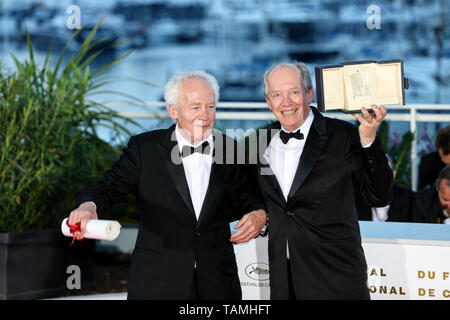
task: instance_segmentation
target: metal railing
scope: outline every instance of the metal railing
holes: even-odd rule
[[[417,175],[418,171],[417,164],[417,122],[437,122],[450,124],[450,105],[438,104],[409,104],[404,106],[387,106],[388,112],[385,121],[409,122],[410,130],[414,135],[412,143],[410,158],[411,158],[411,187],[414,191],[417,190]],[[216,120],[277,120],[274,116],[268,109],[266,103],[260,102],[222,102],[217,105],[219,109],[216,114]],[[123,116],[128,118],[137,119],[167,118],[169,115],[167,111],[159,111],[118,112]],[[349,121],[355,121],[355,118],[351,115],[339,112],[326,112],[324,115],[328,117]],[[160,108],[165,106],[165,102],[149,102],[142,106],[146,108]],[[226,111],[226,109],[242,109],[250,111]],[[437,111],[449,111],[449,113],[434,113]],[[125,105],[112,104],[110,106],[123,106]],[[394,112],[397,111],[409,111],[407,112]]]

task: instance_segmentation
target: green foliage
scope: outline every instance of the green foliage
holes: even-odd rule
[[[121,151],[98,137],[96,129],[103,126],[115,131],[119,138],[123,134],[129,135],[123,124],[130,121],[123,118],[106,106],[89,99],[89,95],[94,93],[107,82],[101,80],[105,70],[126,57],[128,53],[93,71],[88,64],[101,53],[91,49],[100,42],[94,42],[93,38],[101,22],[100,21],[79,49],[66,63],[62,64],[65,48],[61,52],[55,66],[50,63],[50,48],[42,67],[36,64],[30,39],[27,32],[27,40],[29,52],[29,61],[21,62],[13,56],[17,70],[8,73],[0,67],[0,214],[0,232],[12,232],[57,227],[63,218],[68,215],[73,208],[73,202],[79,192],[86,186],[99,178],[118,156]],[[69,41],[67,45],[77,36],[78,32]]]
[[[389,124],[387,121],[383,121],[380,125],[378,131],[379,136],[384,149],[391,159],[393,163],[395,173],[396,171],[395,183],[406,188],[411,188],[411,164],[410,160],[411,144],[414,138],[414,134],[408,131],[401,136],[397,132],[390,136],[389,128]]]

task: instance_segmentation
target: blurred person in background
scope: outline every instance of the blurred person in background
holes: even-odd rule
[[[412,190],[400,186],[394,183],[393,192],[393,198],[390,204],[384,207],[370,207],[361,195],[359,191],[355,189],[355,202],[359,220],[367,221],[390,222],[412,222],[412,216],[411,209],[414,193]],[[394,181],[397,172],[392,169],[394,169],[393,163],[390,157],[386,155],[390,167],[393,171]]]
[[[418,190],[423,189],[428,186],[434,184],[438,176],[441,169],[450,164],[450,124],[438,130],[436,135],[435,142],[436,151],[427,154],[421,157],[420,166],[419,164]]]
[[[450,224],[450,165],[447,165],[440,171],[437,179],[434,184],[422,190],[419,190],[415,195],[412,209],[413,221],[420,223],[427,223]]]

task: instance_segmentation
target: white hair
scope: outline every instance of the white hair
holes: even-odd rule
[[[268,78],[271,73],[271,72],[280,67],[291,67],[300,71],[301,76],[300,81],[303,82],[303,85],[307,93],[312,87],[312,82],[310,74],[307,67],[305,63],[301,62],[295,62],[291,63],[283,62],[281,63],[275,64],[265,71],[263,78],[264,80],[264,93],[267,98],[268,96]]]
[[[216,106],[219,99],[219,92],[220,88],[217,81],[213,76],[209,74],[204,71],[198,70],[194,71],[187,71],[183,72],[171,77],[166,84],[165,89],[164,97],[167,107],[171,104],[174,108],[178,108],[179,90],[180,86],[187,80],[192,78],[196,78],[204,80],[210,87],[213,92]]]

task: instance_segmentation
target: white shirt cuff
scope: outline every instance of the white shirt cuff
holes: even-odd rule
[[[363,148],[368,148],[372,145],[374,141],[373,141],[370,143],[365,145],[361,143]]]

